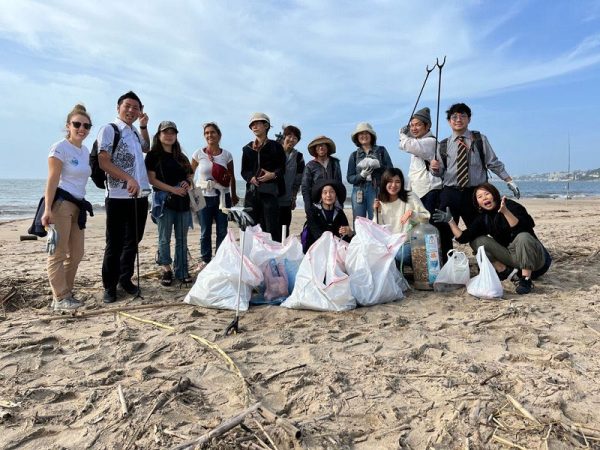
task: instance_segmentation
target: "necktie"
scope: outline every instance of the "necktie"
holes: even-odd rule
[[[464,136],[459,136],[457,139],[458,148],[457,157],[457,181],[459,186],[463,188],[467,186],[469,181],[468,170],[468,149],[466,143],[465,145]]]

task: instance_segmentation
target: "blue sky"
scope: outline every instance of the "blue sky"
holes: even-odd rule
[[[90,148],[100,125],[115,118],[116,100],[125,90],[135,90],[145,104],[153,133],[161,120],[173,120],[179,125],[181,142],[188,155],[204,144],[201,123],[216,120],[223,132],[222,146],[233,153],[239,174],[241,147],[252,138],[246,123],[254,110],[268,113],[276,132],[288,122],[301,127],[303,138],[297,147],[307,155],[306,146],[313,137],[324,133],[335,140],[344,169],[353,146],[349,137],[357,122],[370,121],[378,135],[378,143],[386,146],[397,166],[407,170],[409,157],[398,149],[398,128],[406,123],[422,83],[426,66],[435,63],[436,57],[448,56],[442,79],[440,138],[450,133],[443,113],[452,102],[465,101],[473,110],[471,128],[484,132],[511,175],[562,170],[567,166],[567,135],[571,141],[571,168],[582,169],[600,168],[600,88],[600,0],[443,1],[330,1],[324,0],[270,1],[129,1],[77,2],[57,0],[0,0],[0,156],[0,178],[44,178],[48,147],[61,138],[66,114],[76,102],[84,102],[95,124],[86,143]],[[435,115],[437,72],[433,72],[419,106],[430,106]]]

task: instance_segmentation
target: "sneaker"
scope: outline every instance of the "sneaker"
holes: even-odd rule
[[[509,278],[509,277],[514,270],[513,268],[507,266],[503,271],[499,272],[497,272],[498,278],[499,276],[500,281],[503,281]]]
[[[103,302],[106,303],[114,303],[117,299],[116,288],[108,288],[104,290],[103,298]]]
[[[76,300],[71,297],[67,297],[60,300],[54,302],[53,307],[53,311],[64,311],[73,310],[78,308],[82,306],[82,304]]]
[[[160,283],[161,283],[162,286],[167,286],[165,287],[171,286],[173,279],[173,272],[170,270],[166,271],[163,271]]]
[[[124,280],[119,282],[119,284],[123,290],[127,293],[131,295],[137,295],[139,292],[139,287],[132,283],[131,280]]]
[[[517,294],[522,295],[527,294],[531,292],[533,288],[533,284],[531,280],[528,278],[522,277],[517,281],[516,292]]]

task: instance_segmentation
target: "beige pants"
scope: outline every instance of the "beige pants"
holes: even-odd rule
[[[71,295],[77,270],[84,253],[84,231],[79,228],[77,221],[79,212],[79,208],[73,203],[68,201],[57,200],[52,209],[54,224],[59,236],[57,245],[54,255],[48,256],[47,267],[48,277],[53,293],[54,299],[60,300]]]

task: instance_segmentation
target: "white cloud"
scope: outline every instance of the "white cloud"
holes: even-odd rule
[[[473,8],[484,9],[480,2],[429,2],[409,3],[382,0],[370,2],[303,0],[281,2],[245,1],[134,1],[74,2],[63,0],[22,0],[18,2],[2,2],[0,14],[0,51],[9,57],[0,78],[11,114],[3,113],[6,120],[30,112],[31,99],[45,110],[41,121],[59,122],[75,101],[84,100],[91,108],[95,122],[112,119],[116,97],[131,88],[141,95],[154,122],[168,117],[190,127],[188,148],[200,145],[199,124],[207,120],[219,120],[234,151],[251,138],[245,122],[252,111],[265,110],[277,122],[296,122],[306,129],[306,135],[328,133],[345,140],[355,123],[364,119],[390,126],[409,114],[425,74],[425,66],[446,54],[449,60],[443,74],[443,98],[477,97],[562,75],[599,63],[598,36],[590,36],[566,54],[526,59],[513,57],[509,51],[526,41],[525,32],[507,35],[502,29],[521,12],[522,4],[516,2],[502,14],[476,19],[472,17]],[[437,73],[432,74],[422,100],[431,104],[436,95]],[[46,148],[52,137],[37,135],[28,137],[33,145]]]

